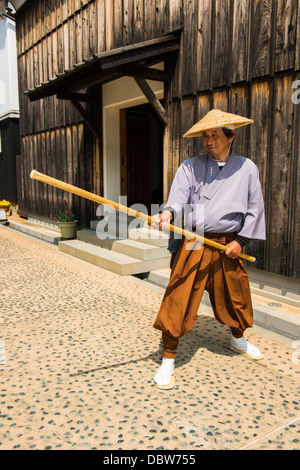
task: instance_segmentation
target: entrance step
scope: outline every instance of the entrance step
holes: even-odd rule
[[[261,289],[267,292],[270,297],[279,302],[286,298],[290,299],[294,304],[300,306],[300,279],[291,278],[281,275],[260,270],[251,267],[247,267],[247,271],[250,279],[253,290],[256,289],[258,294]]]
[[[147,242],[143,243],[138,239],[118,239],[110,238],[102,239],[98,237],[95,231],[91,230],[81,230],[77,232],[77,239],[94,245],[95,245],[141,260],[151,260],[159,258],[167,258],[166,267],[169,263],[170,254],[166,246],[162,245],[151,244]]]
[[[110,271],[121,276],[128,275],[132,275],[144,273],[154,270],[160,269],[167,266],[169,262],[169,258],[165,257],[153,259],[143,260],[126,255],[122,253],[93,244],[77,239],[76,240],[64,241],[59,243],[59,250],[65,253],[90,263],[99,267]]]
[[[94,231],[94,232],[103,233],[103,235],[118,237],[122,238],[124,239],[128,237],[128,225],[125,223],[109,223],[104,219],[100,220],[102,221],[91,221],[90,224],[90,229]]]
[[[152,245],[159,247],[163,247],[167,248],[169,244],[169,237],[166,233],[153,229],[149,227],[140,227],[142,228],[129,229],[128,235],[129,239],[135,240],[144,243]]]
[[[165,233],[161,231],[153,229],[146,223],[142,221],[138,221],[137,219],[130,220],[129,217],[127,223],[122,222],[118,221],[118,223],[106,223],[105,219],[101,220],[94,220],[90,222],[90,230],[95,233],[102,231],[109,237],[115,236],[124,239],[130,239],[156,246],[161,247],[168,247],[169,241],[169,236]]]
[[[17,230],[25,234],[32,236],[49,243],[57,245],[61,239],[60,233],[53,229],[40,225],[34,225],[26,220],[15,217],[8,217],[9,227],[13,229]]]
[[[113,242],[113,250],[136,258],[142,260],[151,260],[161,258],[167,258],[168,263],[169,265],[169,253],[165,247],[159,247],[152,245],[129,239],[125,240],[121,240]]]

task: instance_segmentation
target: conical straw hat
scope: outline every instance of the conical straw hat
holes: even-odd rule
[[[218,109],[214,109],[210,111],[199,121],[190,129],[182,137],[193,137],[200,136],[206,130],[223,127],[227,127],[236,128],[250,124],[254,122],[253,120],[237,115],[225,112]]]

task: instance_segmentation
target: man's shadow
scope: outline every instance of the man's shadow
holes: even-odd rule
[[[180,338],[178,346],[176,350],[176,365],[179,366],[189,363],[200,348],[205,349],[216,354],[226,356],[232,356],[235,354],[229,349],[230,337],[230,329],[226,326],[219,323],[214,317],[200,313],[197,317],[193,330],[184,336]],[[154,352],[149,355],[153,361],[160,365],[163,351],[163,344],[161,339],[158,352]]]
[[[230,331],[228,327],[220,324],[214,317],[203,314],[199,314],[196,319],[195,325],[192,331],[180,338],[179,344],[176,350],[176,366],[181,366],[190,362],[200,348],[211,352],[215,354],[226,356],[232,356],[235,354],[229,349],[230,335]],[[158,350],[152,352],[146,356],[136,358],[130,358],[110,364],[102,365],[93,367],[93,368],[75,371],[69,376],[73,377],[108,369],[114,368],[151,359],[157,366],[161,364],[163,349],[163,345],[161,340]]]

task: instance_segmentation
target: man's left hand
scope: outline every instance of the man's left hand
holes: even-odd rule
[[[229,248],[225,251],[226,256],[233,259],[238,258],[242,250],[241,246],[237,241],[233,241],[225,245]]]

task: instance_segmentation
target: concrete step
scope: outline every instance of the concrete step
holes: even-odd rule
[[[149,272],[148,280],[165,288],[167,287],[170,278],[170,274],[171,270],[170,271],[169,265],[168,267],[161,269]]]
[[[169,258],[161,258],[146,260],[142,260],[128,256],[124,254],[82,241],[77,239],[78,240],[64,241],[59,243],[59,250],[65,253],[90,263],[99,267],[113,272],[122,276],[127,275],[132,275],[144,273],[154,270],[160,269],[167,266],[169,262]]]
[[[33,236],[47,242],[57,245],[61,239],[60,233],[54,230],[49,229],[42,226],[35,226],[31,224],[33,223],[28,223],[24,221],[18,222],[9,218],[9,227],[31,236]]]
[[[116,224],[112,223],[107,224],[107,222],[103,220],[99,221],[100,220],[95,220],[90,222],[90,229],[94,231],[96,234],[100,231],[103,235],[104,236],[113,237],[119,237],[125,239],[128,237],[128,226],[129,225],[120,223]]]
[[[252,293],[252,299],[254,319],[254,324],[268,330],[270,330],[295,340],[300,340],[300,308],[284,303],[270,302],[270,298],[266,297],[266,292],[261,291],[259,295]]]
[[[300,306],[300,279],[289,278],[285,276],[268,272],[262,271],[251,267],[247,267],[247,270],[252,287],[258,290],[262,290],[267,291],[271,298],[280,301],[280,299],[287,298],[292,300],[290,301],[298,302],[297,306]]]
[[[109,236],[114,236],[126,239],[126,238],[157,246],[163,247],[167,247],[169,243],[169,237],[166,233],[153,229],[143,222],[135,219],[127,224],[123,223],[111,224],[106,225],[106,222],[97,220],[90,221],[90,229],[96,232],[101,229],[102,233],[105,229],[105,233]],[[137,223],[139,226],[135,227]]]
[[[77,238],[82,241],[95,245],[120,253],[142,260],[147,260],[166,257],[166,258],[170,259],[170,254],[165,246],[158,246],[150,244],[145,243],[141,243],[140,240],[122,239],[118,239],[110,238],[102,239],[98,237],[95,231],[91,230],[81,230],[77,232]]]
[[[36,216],[32,214],[29,214],[26,223],[29,224],[46,229],[60,233],[60,229],[57,221],[49,218],[48,217]]]
[[[167,265],[169,265],[170,259],[170,254],[166,247],[159,247],[152,245],[129,239],[126,240],[120,240],[113,243],[113,250],[141,260],[146,260],[162,258],[167,258]]]
[[[151,244],[155,246],[164,247],[168,248],[169,242],[169,237],[166,233],[153,229],[149,227],[140,227],[142,228],[130,229],[128,233],[128,238],[133,239],[131,240],[136,240],[142,243]]]
[[[123,237],[119,238],[114,234],[105,234],[106,238],[100,238],[97,234],[95,230],[89,229],[83,229],[77,231],[77,239],[84,242],[89,243],[93,245],[99,246],[106,249],[111,250],[113,247],[114,242],[118,240],[123,240]]]
[[[127,238],[129,229],[130,228],[144,227],[145,221],[123,213],[117,212],[112,213],[107,213],[104,217],[100,216],[98,219],[90,221],[90,229],[97,231],[98,230],[104,231],[111,234],[115,234],[117,236],[121,235],[123,238]]]

